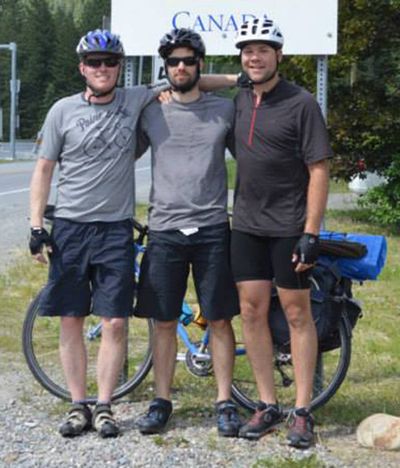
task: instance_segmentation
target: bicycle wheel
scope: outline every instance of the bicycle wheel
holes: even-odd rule
[[[338,348],[319,353],[316,371],[314,378],[314,393],[310,406],[311,410],[315,410],[329,401],[339,388],[345,377],[351,360],[351,344],[350,325],[346,317],[342,316],[339,324],[338,339],[340,344]],[[256,408],[258,397],[257,387],[247,357],[244,355],[236,357],[232,389],[232,396],[243,407],[252,411]],[[290,410],[295,400],[295,389],[294,374],[291,355],[276,351],[274,357],[274,375],[277,398],[286,413]]]
[[[40,292],[31,303],[27,311],[23,326],[22,344],[25,357],[30,370],[38,382],[51,393],[60,398],[70,401],[71,399],[62,370],[59,354],[59,333],[60,321],[58,317],[40,317],[39,312]],[[148,373],[152,365],[151,340],[154,325],[149,321],[132,317],[127,322],[127,332],[128,336],[126,357],[120,378],[112,397],[113,400],[121,397],[130,392],[141,383]],[[84,334],[87,351],[87,374],[88,402],[93,404],[96,400],[97,391],[96,376],[96,363],[101,335],[100,321],[98,317],[90,316],[85,321]]]

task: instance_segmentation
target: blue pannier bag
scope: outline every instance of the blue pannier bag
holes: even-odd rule
[[[320,231],[320,240],[327,240],[349,242],[363,244],[366,248],[366,254],[359,258],[350,258],[338,256],[320,255],[319,262],[331,264],[333,261],[339,269],[342,276],[348,278],[361,281],[368,280],[376,280],[385,265],[387,250],[387,245],[386,238],[381,235],[375,235],[352,233],[341,233],[330,231]]]

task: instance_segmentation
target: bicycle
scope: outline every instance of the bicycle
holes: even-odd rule
[[[311,410],[315,410],[329,401],[339,388],[345,378],[351,360],[351,341],[352,329],[361,311],[351,297],[351,280],[341,279],[337,285],[335,293],[330,299],[340,307],[337,324],[324,343],[320,343],[317,365],[314,382],[314,393],[311,404]],[[38,382],[52,394],[65,400],[71,400],[62,372],[58,356],[58,321],[50,317],[41,317],[39,313],[40,292],[33,300],[27,311],[23,327],[23,351],[30,370]],[[147,376],[152,366],[151,342],[153,333],[153,321],[132,317],[127,320],[127,344],[126,355],[120,380],[113,394],[113,400],[123,397],[134,390]],[[177,353],[177,360],[185,363],[187,370],[196,377],[205,377],[212,374],[212,363],[209,347],[209,331],[206,325],[204,331],[194,325],[197,321],[192,309],[187,302],[183,302],[182,313],[178,322],[177,333],[185,349]],[[234,325],[236,340],[236,358],[232,390],[232,396],[240,405],[249,410],[255,410],[257,403],[257,389],[240,335],[239,319],[234,319]],[[294,377],[289,342],[275,344],[274,362],[275,380],[278,398],[286,413],[289,409],[295,398]],[[101,325],[95,317],[88,316],[85,333],[88,355],[88,363],[95,363],[101,334]],[[139,233],[135,243],[135,275],[139,276],[139,259],[145,250],[146,227],[133,220],[134,229]],[[95,365],[88,365],[88,404],[96,401]],[[312,278],[312,292],[321,292],[321,286],[317,279]],[[353,303],[352,317],[349,314],[349,301]],[[189,330],[197,329],[195,338]],[[46,219],[52,218],[47,210]]]

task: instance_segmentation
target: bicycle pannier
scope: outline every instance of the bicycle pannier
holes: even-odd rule
[[[326,351],[340,346],[340,341],[338,335],[338,327],[341,314],[345,309],[351,327],[354,327],[361,313],[359,305],[352,299],[351,288],[351,281],[341,277],[339,270],[333,265],[329,266],[318,263],[313,269],[311,293],[312,314],[316,325],[320,351]],[[290,338],[288,325],[277,294],[277,292],[274,288],[271,300],[271,304],[269,316],[269,323],[274,344],[282,351],[287,352],[290,350]]]

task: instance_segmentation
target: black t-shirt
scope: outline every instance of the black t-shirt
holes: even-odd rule
[[[251,90],[241,90],[236,97],[235,150],[237,162],[237,178],[234,207],[233,229],[263,236],[280,237],[297,236],[303,232],[306,214],[306,200],[309,177],[307,165],[331,157],[332,153],[324,120],[319,106],[313,96],[302,88],[281,79],[269,93],[264,93],[260,103],[256,107],[256,97]]]

